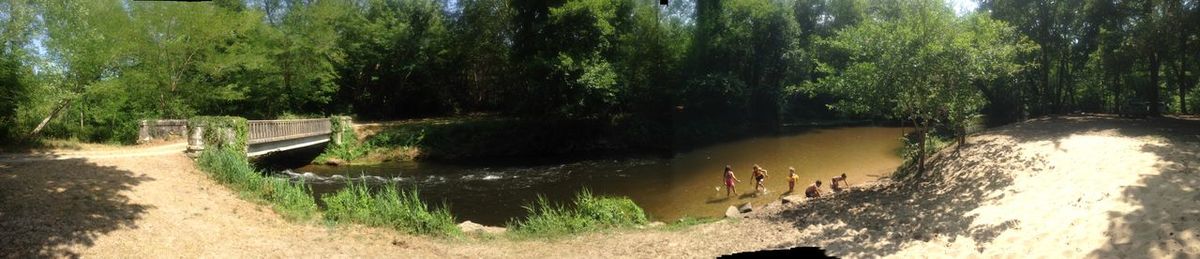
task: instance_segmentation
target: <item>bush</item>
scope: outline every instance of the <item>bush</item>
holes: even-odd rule
[[[589,190],[585,189],[576,194],[573,208],[550,204],[545,198],[540,196],[536,203],[525,206],[529,214],[525,220],[512,222],[508,224],[512,233],[525,236],[551,236],[609,229],[635,226],[647,223],[648,219],[644,211],[631,200],[623,197],[610,197],[594,196]]]
[[[315,201],[310,194],[311,190],[303,183],[292,183],[287,180],[267,178],[251,167],[243,154],[226,148],[210,149],[203,151],[197,161],[198,166],[218,182],[226,185],[240,194],[243,198],[269,203],[275,211],[290,220],[304,220],[311,219],[318,211]]]
[[[383,185],[382,190],[372,194],[365,182],[361,183],[351,183],[346,187],[336,193],[323,195],[321,199],[325,202],[327,210],[325,214],[326,219],[335,222],[351,222],[371,226],[389,227],[398,230],[414,234],[449,236],[457,236],[461,234],[454,218],[445,206],[437,209],[432,209],[419,199],[418,190],[402,191],[394,184]]]

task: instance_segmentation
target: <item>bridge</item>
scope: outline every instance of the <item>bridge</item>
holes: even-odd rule
[[[316,145],[328,142],[332,139],[331,121],[327,118],[320,119],[278,120],[252,120],[248,121],[247,155],[251,157],[262,155],[272,152],[283,151]]]
[[[340,145],[341,135],[347,129],[335,129],[334,120],[340,121],[339,125],[349,125],[349,119],[345,117],[335,117],[333,118],[303,119],[281,120],[243,120],[246,124],[245,137],[245,150],[247,156],[253,157],[275,152],[284,151],[318,145],[332,141]],[[205,131],[216,131],[216,135],[225,142],[230,143],[239,138],[234,130],[226,127],[208,126],[214,129],[206,129],[203,123],[188,126],[188,153],[195,152],[205,149],[205,146],[217,143],[205,143]]]

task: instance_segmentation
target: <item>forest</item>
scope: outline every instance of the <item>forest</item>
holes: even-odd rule
[[[118,0],[74,1],[1,0],[0,5],[0,126],[0,142],[56,137],[91,142],[133,142],[139,120],[225,114],[260,119],[353,115],[357,120],[387,120],[483,114],[525,118],[608,120],[633,117],[668,124],[674,128],[725,132],[769,127],[791,121],[874,118],[904,121],[919,128],[960,128],[967,120],[983,114],[994,120],[1009,121],[1051,114],[1095,112],[1148,116],[1196,113],[1200,92],[1196,87],[1200,65],[1200,1],[1135,0],[981,1],[978,9],[959,13],[940,0],[672,0],[665,6],[653,0],[225,0],[192,3]]]

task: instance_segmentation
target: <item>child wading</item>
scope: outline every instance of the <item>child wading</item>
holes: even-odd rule
[[[725,184],[727,188],[727,197],[731,194],[737,194],[734,181],[741,182],[740,180],[736,178],[733,171],[729,165],[726,165],[725,170],[723,174],[723,179]]]
[[[787,179],[789,188],[789,193],[793,192],[795,184],[798,180],[798,176],[795,171],[794,167],[788,167],[790,174]]]
[[[764,180],[767,176],[767,170],[763,169],[757,164],[753,166],[752,177],[756,182],[755,191],[765,191],[766,189],[764,184]]]

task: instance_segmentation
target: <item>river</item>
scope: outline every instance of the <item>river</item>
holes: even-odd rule
[[[872,180],[888,174],[902,162],[896,151],[901,146],[900,137],[904,129],[891,127],[842,127],[810,129],[789,133],[730,141],[675,154],[672,158],[629,158],[577,160],[566,162],[539,160],[508,161],[473,164],[452,164],[433,162],[403,162],[366,166],[335,166],[309,165],[294,169],[295,172],[309,172],[326,177],[337,175],[356,177],[363,175],[377,176],[420,189],[422,198],[439,205],[444,201],[458,220],[469,220],[488,225],[503,225],[512,218],[524,217],[525,211],[522,206],[542,195],[554,202],[569,202],[577,191],[587,188],[598,194],[630,197],[655,220],[672,221],[686,216],[697,217],[720,217],[728,206],[750,202],[757,207],[777,199],[788,190],[786,178],[789,167],[795,167],[800,179],[796,187],[798,193],[815,180],[823,180],[823,191],[829,191],[829,178],[842,173],[848,174],[848,183],[854,184]],[[721,181],[724,165],[731,165],[741,182],[736,188],[742,195],[727,196]],[[769,170],[764,194],[752,195],[754,188],[750,169],[755,163]],[[344,183],[312,183],[315,196],[337,191]]]

